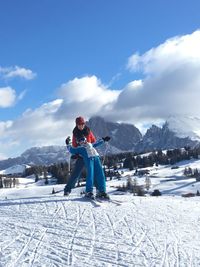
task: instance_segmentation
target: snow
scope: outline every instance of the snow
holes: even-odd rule
[[[12,174],[20,174],[24,173],[25,169],[31,167],[28,165],[23,164],[21,165],[15,165],[4,170],[2,170],[1,169],[0,174],[7,174],[5,175]]]
[[[169,126],[169,129],[175,132],[178,137],[183,138],[188,137],[192,139],[192,140],[196,140],[199,141],[200,139],[200,130],[199,132],[200,126],[200,118],[196,117],[188,116],[184,115],[186,116],[170,116],[167,121]]]
[[[183,171],[186,166],[193,168],[200,166],[200,161],[187,161],[180,163],[178,169],[171,169],[171,166],[161,166],[149,168],[152,185],[151,190],[158,189],[164,193],[161,197],[153,197],[149,195],[145,197],[139,197],[129,193],[119,193],[114,186],[125,183],[128,176],[133,177],[134,171],[125,170],[121,180],[107,181],[107,190],[113,202],[93,202],[84,200],[79,194],[84,188],[75,188],[69,197],[64,197],[62,191],[55,195],[51,194],[53,187],[56,191],[62,190],[65,185],[50,185],[44,186],[34,183],[34,177],[26,178],[20,178],[20,186],[16,188],[10,188],[0,189],[0,267],[24,267],[28,266],[39,267],[55,266],[60,267],[68,266],[81,267],[103,267],[119,266],[128,267],[148,267],[191,266],[195,267],[200,266],[200,213],[200,197],[186,198],[180,197],[183,192],[196,192],[200,187],[199,183],[192,179],[183,178]],[[137,178],[139,183],[143,184],[145,177]]]

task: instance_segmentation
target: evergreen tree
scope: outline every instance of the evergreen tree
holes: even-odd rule
[[[145,180],[145,187],[147,190],[148,191],[149,190],[151,185],[151,181],[149,177],[146,177]]]
[[[37,173],[35,175],[35,182],[38,182],[39,181],[39,177]]]
[[[3,188],[3,181],[1,176],[0,179],[0,188]]]
[[[45,185],[48,185],[49,184],[48,177],[45,177]]]
[[[135,177],[133,181],[133,185],[132,189],[133,187],[132,191],[135,196],[137,192],[137,187],[138,181],[137,183],[137,178]]]
[[[160,191],[157,189],[155,189],[151,195],[154,196],[161,196],[162,195]]]
[[[131,155],[128,155],[125,159],[123,164],[123,168],[130,169],[128,170],[133,170],[134,167]]]
[[[130,176],[129,176],[127,180],[127,185],[126,186],[128,190],[132,190],[133,186],[133,182]]]

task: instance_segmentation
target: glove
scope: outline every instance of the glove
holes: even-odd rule
[[[65,141],[66,145],[69,145],[71,143],[71,139],[70,136],[68,136]]]
[[[112,138],[108,136],[104,137],[102,137],[102,140],[105,142],[107,142]]]

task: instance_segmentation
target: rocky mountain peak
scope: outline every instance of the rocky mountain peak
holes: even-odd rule
[[[110,145],[115,147],[120,150],[125,151],[129,150],[133,150],[136,144],[142,139],[142,135],[138,128],[137,129],[134,125],[123,123],[111,122],[107,121],[100,117],[92,117],[88,122],[87,124],[92,130],[97,138],[100,138],[105,136],[108,135],[112,138],[111,139],[109,143]]]
[[[131,124],[106,121],[103,117],[92,117],[87,123],[97,138],[100,138],[108,135],[112,139],[105,145],[101,147],[102,151],[99,151],[102,156],[106,153],[114,154],[126,151],[133,151],[138,153],[151,151],[161,149],[166,149],[181,148],[187,146],[193,147],[199,145],[200,137],[200,120],[196,118],[179,118],[177,119],[174,117],[169,120],[160,127],[153,125],[147,130],[143,137],[138,128]],[[19,164],[38,165],[48,165],[59,162],[63,162],[67,160],[66,146],[47,146],[45,147],[34,147],[27,150],[20,156],[16,158],[8,158],[10,159],[0,161],[0,170]]]

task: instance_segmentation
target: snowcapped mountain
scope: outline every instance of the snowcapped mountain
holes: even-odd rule
[[[141,133],[138,128],[133,125],[129,124],[108,122],[100,117],[94,117],[89,120],[88,125],[94,132],[97,137],[102,137],[103,135],[107,135],[111,136],[110,145],[122,151],[126,151],[145,152],[160,149],[166,149],[181,148],[187,146],[194,147],[199,143],[200,139],[200,129],[199,132],[199,138],[197,134],[200,127],[200,119],[192,119],[188,117],[183,118],[175,117],[170,117],[162,127],[159,127],[153,124],[147,131],[143,137]]]
[[[186,134],[181,137],[175,131],[170,129],[170,127],[167,121],[162,127],[159,127],[154,125],[150,128],[147,131],[140,142],[136,145],[135,150],[135,151],[140,152],[144,152],[156,150],[161,149],[169,149],[182,148],[186,146],[194,147],[199,144],[199,140],[193,140],[188,136]]]
[[[67,154],[66,147],[64,146],[46,146],[42,147],[34,147],[27,150],[18,157],[14,158],[10,158],[5,160],[0,161],[0,170],[6,169],[12,166],[25,164],[30,165],[49,165],[58,162],[65,162],[67,158]]]
[[[157,127],[159,126],[152,125],[152,127],[148,129],[146,133],[143,137],[141,142],[137,144],[136,148],[135,148],[137,152],[144,151],[151,151],[157,149],[168,149],[181,148],[187,146],[194,147],[199,145],[200,139],[200,118],[188,116],[170,116],[163,125],[162,127]]]
[[[173,116],[168,119],[164,125],[160,127],[153,125],[149,128],[143,136],[142,135],[138,128],[130,124],[109,122],[100,117],[93,117],[86,123],[92,130],[97,138],[108,135],[112,138],[105,146],[99,149],[100,154],[103,155],[106,153],[113,154],[120,153],[125,151],[144,152],[160,149],[166,149],[181,148],[187,146],[193,147],[200,144],[200,119],[192,117],[177,117]],[[45,147],[34,147],[25,151],[21,156],[0,161],[0,170],[2,170],[18,164],[39,165],[49,165],[58,162],[65,162],[67,158],[66,146],[47,146]]]
[[[34,162],[32,163],[39,162],[36,164],[41,164],[45,162],[47,165],[55,162],[55,160],[59,162],[60,162],[67,159],[66,158],[67,151],[65,146],[46,146],[42,147],[34,147],[27,150],[23,153],[20,155],[29,162]]]
[[[200,141],[200,118],[188,116],[170,116],[167,120],[168,128],[175,133],[177,137],[184,138],[189,137],[191,140]]]
[[[31,167],[28,165],[23,164],[21,165],[15,165],[8,168],[4,170],[0,171],[0,174],[4,175],[15,174],[20,174],[24,173],[24,172],[26,168]]]
[[[134,125],[122,123],[117,123],[106,121],[103,118],[99,117],[94,117],[89,120],[87,124],[93,131],[95,135],[95,136],[100,138],[107,135],[112,137],[111,138],[110,142],[109,140],[109,145],[116,148],[121,151],[128,151],[133,150],[136,144],[142,139],[142,135],[138,128],[137,129]]]

